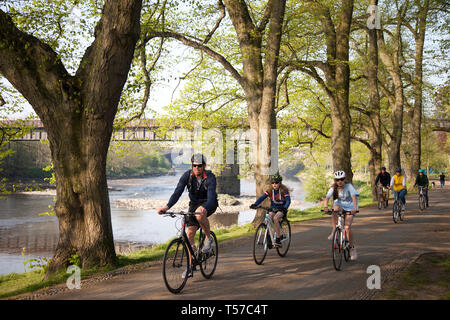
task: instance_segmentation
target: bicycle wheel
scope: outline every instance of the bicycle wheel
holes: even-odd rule
[[[216,236],[213,231],[210,231],[210,235],[213,240],[212,248],[210,252],[205,254],[201,252],[201,248],[203,248],[205,237],[204,233],[201,233],[201,236],[199,240],[199,252],[200,270],[202,274],[206,279],[210,279],[214,273],[217,265],[218,259],[218,245]]]
[[[378,208],[380,211],[383,207],[383,201],[381,197],[380,196],[378,203]]]
[[[399,217],[402,222],[404,219],[405,210],[404,212],[404,206],[405,205],[401,204],[399,206]]]
[[[276,247],[277,252],[280,257],[285,257],[289,249],[291,241],[291,229],[289,221],[287,219],[283,219],[280,224],[281,230],[281,232],[284,238],[281,242],[282,247]]]
[[[399,205],[397,201],[394,201],[393,208],[393,219],[395,223],[397,223],[399,219]]]
[[[255,233],[253,245],[253,257],[256,264],[261,265],[263,262],[266,256],[268,249],[268,239],[270,236],[268,232],[266,224],[262,223],[257,227],[257,228]]]
[[[186,284],[188,277],[187,275],[190,268],[189,262],[189,258],[187,246],[181,238],[176,239],[172,240],[166,249],[164,256],[163,265],[163,276],[165,284],[169,291],[175,294],[180,292]],[[183,275],[184,271],[185,272],[184,276]]]
[[[332,255],[334,268],[339,271],[341,269],[343,252],[342,247],[341,237],[341,233],[340,229],[336,228],[333,234],[332,243]]]
[[[422,212],[425,208],[425,197],[422,195],[420,195],[419,198],[419,207]]]

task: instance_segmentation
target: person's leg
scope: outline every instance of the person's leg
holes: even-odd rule
[[[429,188],[424,188],[423,190],[425,198],[426,203],[426,207],[430,206],[429,205],[428,189]]]
[[[336,212],[340,210],[340,207],[338,205],[334,205],[333,208],[334,212],[332,214],[332,220],[331,218],[332,224],[332,231],[328,238],[328,240],[332,240],[333,234],[335,230],[336,225],[338,221],[338,217]]]
[[[357,252],[355,247],[354,246],[354,233],[351,228],[352,223],[354,218],[354,215],[346,215],[345,223],[344,227],[347,234],[347,236],[350,246],[350,256],[351,260],[357,260]]]

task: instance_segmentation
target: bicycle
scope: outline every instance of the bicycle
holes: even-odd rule
[[[199,225],[199,234],[196,252],[192,247],[186,233],[186,222],[188,217],[195,218],[195,214],[191,212],[167,212],[163,215],[168,216],[173,218],[177,216],[183,216],[183,221],[181,231],[181,235],[170,242],[165,251],[163,261],[163,276],[165,284],[168,290],[175,294],[181,292],[187,282],[188,278],[192,277],[195,270],[198,265],[202,274],[206,279],[210,279],[213,275],[217,266],[218,256],[218,245],[216,236],[212,230],[209,235],[213,238],[213,244],[209,253],[203,253],[202,250],[205,238],[202,228]]]
[[[398,223],[399,220],[403,221],[404,217],[404,206],[398,196],[398,192],[396,195],[394,192],[393,214],[393,217],[394,223]]]
[[[420,186],[418,186],[419,193],[418,191],[419,197],[419,207],[422,212],[426,207],[426,204],[424,192],[423,191],[424,187]]]
[[[388,188],[385,192],[385,187],[381,185],[379,188],[378,199],[378,209],[380,210],[384,208],[388,207],[389,191],[389,189]]]
[[[289,249],[291,241],[291,227],[286,215],[285,214],[283,218],[280,223],[281,237],[281,246],[277,246],[273,244],[275,244],[276,236],[274,223],[270,217],[269,212],[275,212],[279,210],[266,207],[259,206],[254,209],[262,209],[266,211],[265,219],[264,222],[260,223],[256,230],[254,237],[253,248],[253,257],[256,264],[261,265],[265,258],[269,249],[275,247],[277,252],[280,257],[285,257]]]
[[[331,215],[335,212],[338,214],[338,221],[334,230],[332,238],[332,253],[333,265],[336,271],[340,271],[342,264],[342,257],[348,263],[350,256],[350,245],[345,228],[345,215],[352,215],[351,211],[341,210],[336,212],[333,208],[327,212],[322,209],[321,211]],[[355,212],[356,214],[359,210]]]

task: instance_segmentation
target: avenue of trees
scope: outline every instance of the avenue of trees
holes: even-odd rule
[[[175,122],[189,128],[193,121],[200,121],[205,128],[249,128],[259,133],[255,140],[256,160],[248,169],[255,175],[257,195],[262,192],[268,180],[270,169],[278,168],[278,154],[283,157],[301,156],[306,167],[318,174],[334,170],[346,170],[349,182],[353,180],[355,161],[366,161],[375,196],[374,180],[382,165],[391,170],[402,166],[410,181],[417,171],[435,160],[436,143],[448,149],[448,136],[436,138],[433,128],[433,118],[448,119],[449,111],[448,53],[449,9],[445,0],[399,0],[389,1],[367,0],[204,0],[200,1],[164,0],[47,0],[38,2],[18,1],[0,1],[0,106],[3,116],[13,112],[18,99],[26,99],[46,127],[56,179],[57,201],[54,209],[59,222],[59,241],[47,275],[65,267],[74,248],[80,256],[83,268],[117,264],[112,235],[110,208],[106,179],[107,156],[114,127],[130,121],[146,118],[157,118],[168,127]],[[151,106],[163,83],[178,80],[178,85],[162,115]],[[5,142],[16,133],[3,129]],[[278,129],[279,139],[274,141],[270,129]],[[442,82],[437,89],[433,83],[437,78]],[[445,156],[441,166],[449,164]],[[366,158],[353,155],[366,154]]]

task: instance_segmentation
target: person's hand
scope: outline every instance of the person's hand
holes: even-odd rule
[[[329,208],[328,207],[324,207],[324,212],[329,212]]]
[[[157,213],[160,215],[165,213],[169,208],[168,206],[165,206],[157,210]]]
[[[351,212],[352,216],[353,215],[355,214],[357,210],[355,209],[354,208]]]
[[[251,210],[252,209],[256,209],[257,207],[254,203],[250,205]]]
[[[207,214],[207,210],[202,206],[201,206],[197,208],[196,213],[205,214]]]

